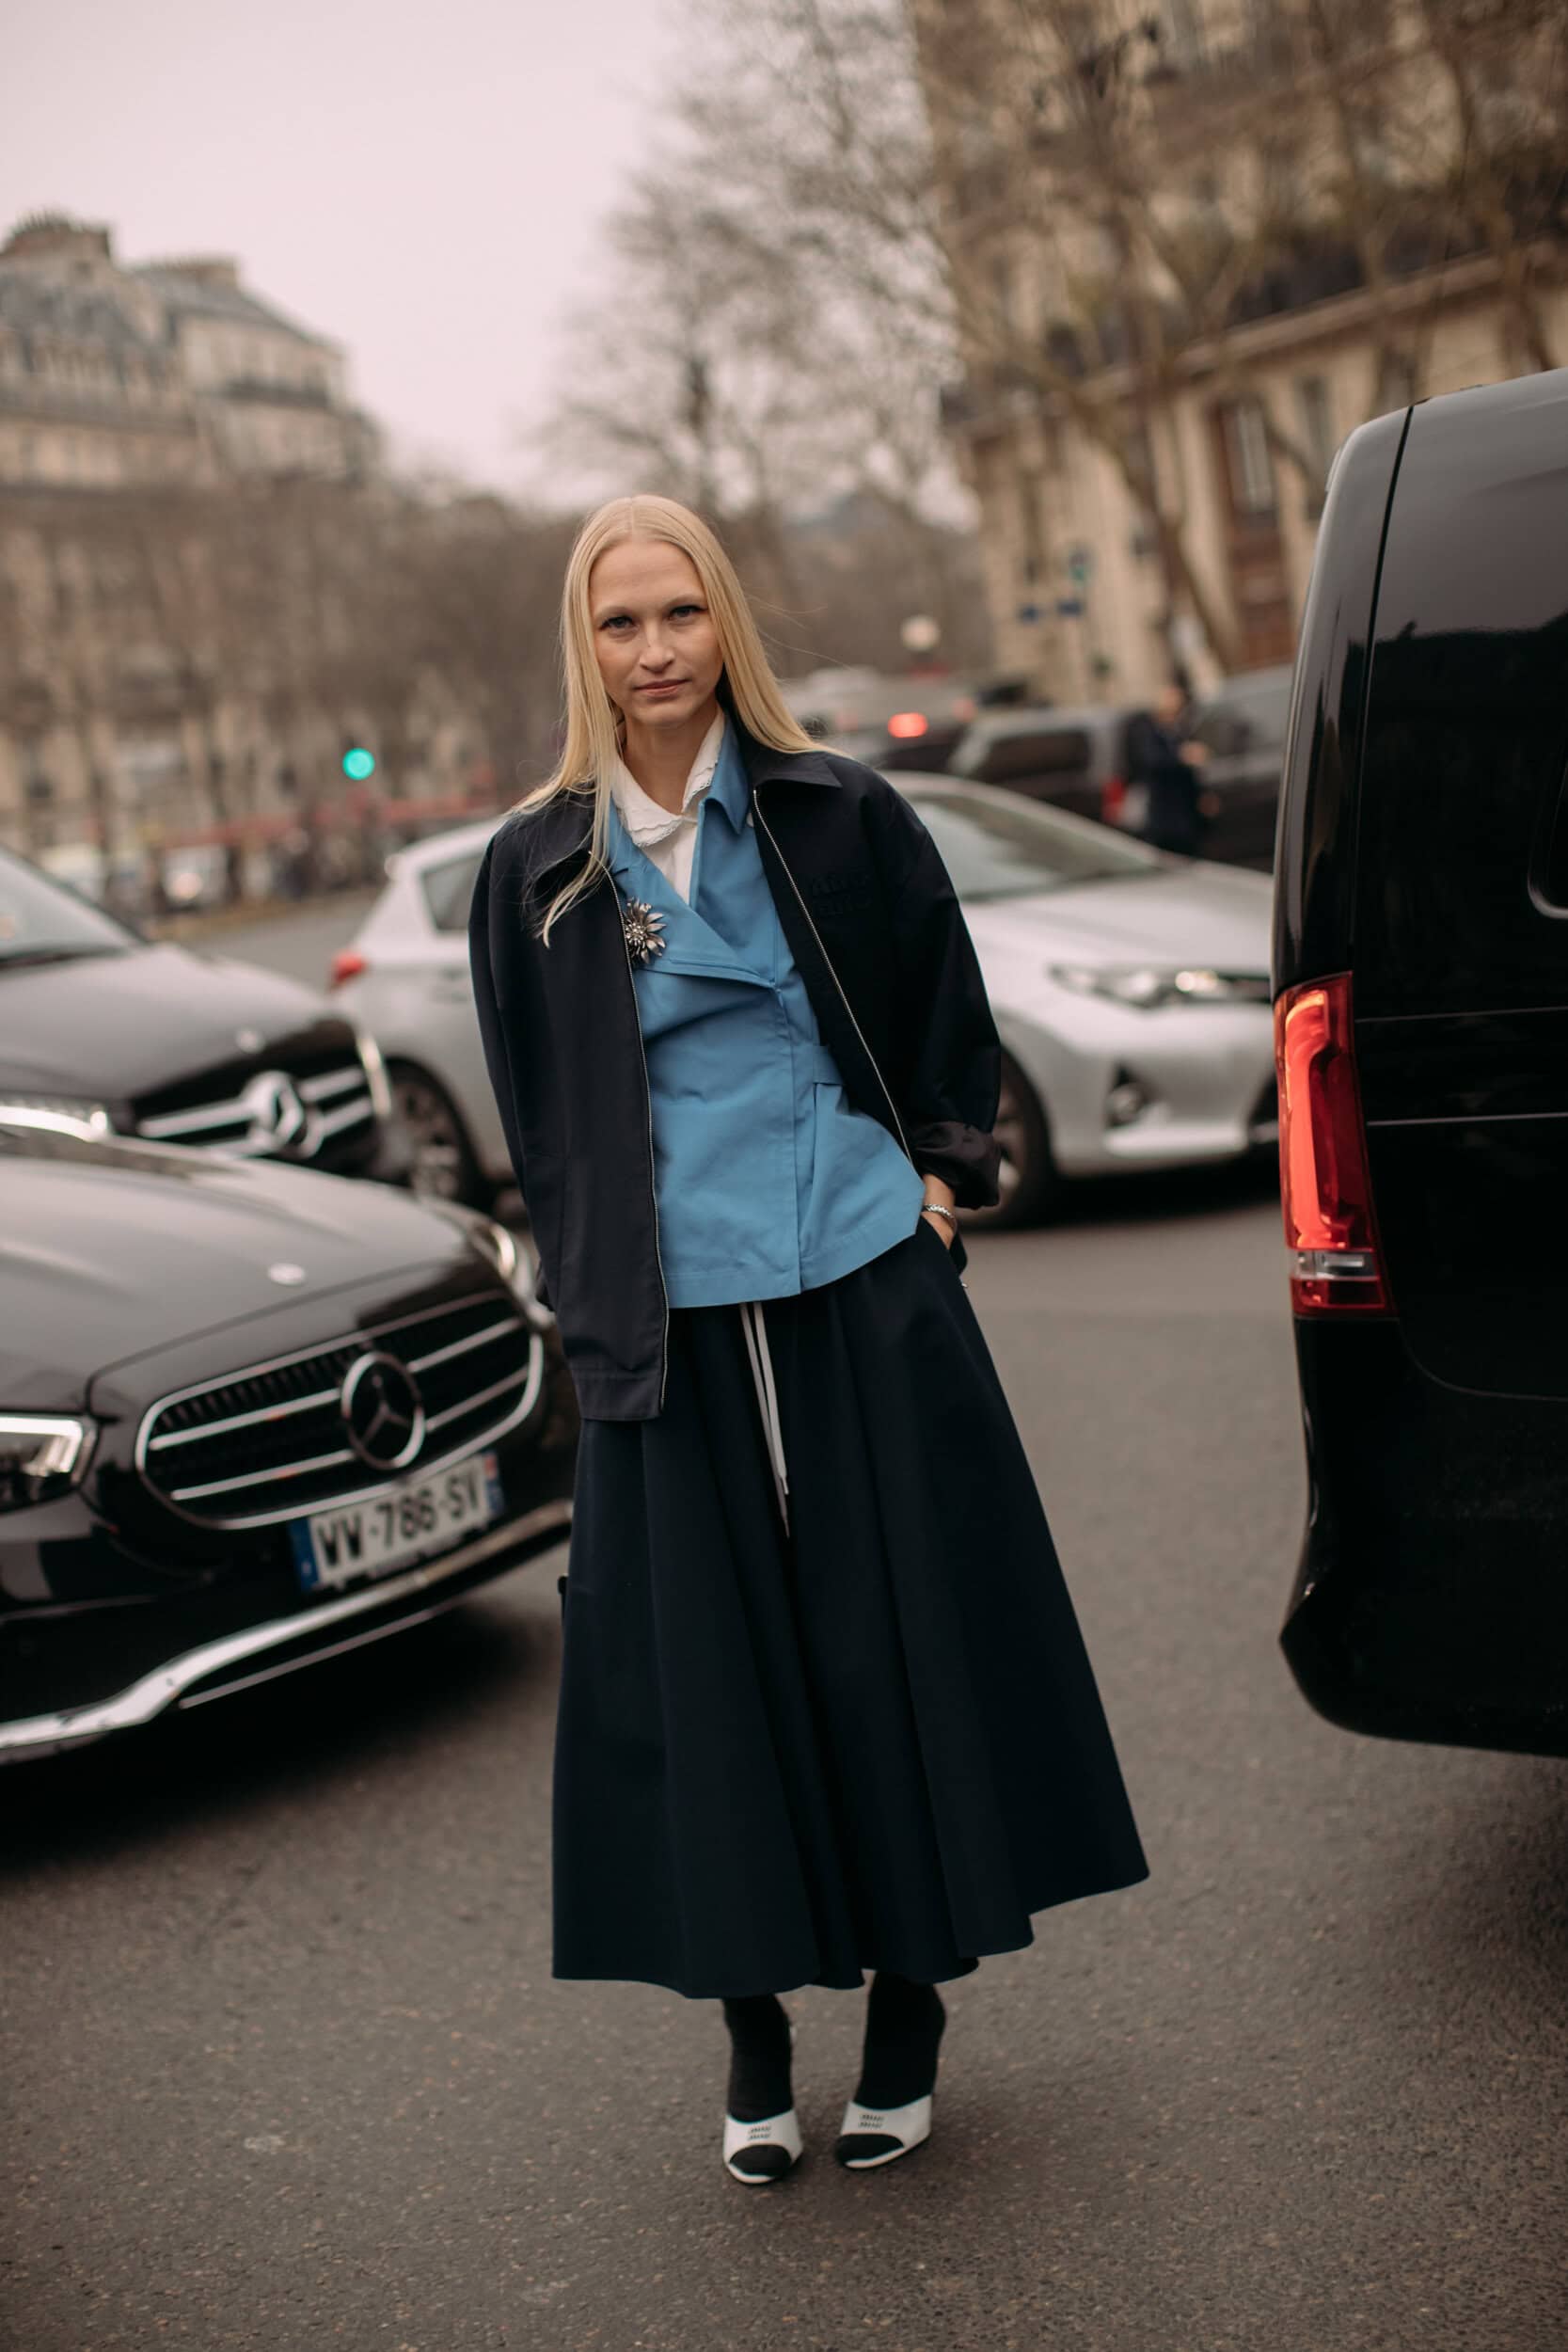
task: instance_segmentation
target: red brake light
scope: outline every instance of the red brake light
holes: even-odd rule
[[[1120,825],[1123,820],[1127,791],[1126,782],[1120,777],[1113,775],[1103,780],[1101,795],[1101,818],[1105,824]]]
[[[1293,1305],[1299,1314],[1354,1310],[1387,1311],[1389,1303],[1378,1251],[1365,1132],[1354,1051],[1351,976],[1343,975],[1290,989],[1276,1003],[1275,1018],[1283,1213]]]
[[[345,983],[368,969],[368,960],[353,948],[336,952],[331,962],[328,984],[331,989]]]
[[[910,739],[919,738],[928,731],[928,721],[923,712],[910,711],[894,714],[887,723],[888,735],[896,739]]]

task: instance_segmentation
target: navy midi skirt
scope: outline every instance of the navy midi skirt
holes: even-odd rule
[[[789,1492],[785,1533],[739,1308],[677,1310],[670,1319],[667,1402],[657,1421],[584,1423],[578,1466],[554,1781],[554,1974],[650,1982],[703,1998],[859,1984],[869,1968],[936,1983],[1032,1940],[1031,1915],[1053,1904],[1133,1883],[1148,1873],[1109,1733],[1034,1482],[990,1357],[944,1242],[923,1221],[908,1240],[837,1282],[765,1307]]]

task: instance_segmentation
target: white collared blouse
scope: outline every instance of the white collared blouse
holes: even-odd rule
[[[684,899],[689,900],[691,874],[702,803],[711,785],[722,751],[726,721],[721,710],[705,736],[689,772],[680,811],[667,810],[647,793],[620,758],[611,773],[611,789],[621,819],[632,840]]]

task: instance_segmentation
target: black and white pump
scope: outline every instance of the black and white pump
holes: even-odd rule
[[[784,2178],[800,2157],[803,2142],[794,2107],[773,2117],[747,2123],[726,2114],[723,2136],[723,2155],[726,2168],[735,2179],[747,2185],[767,2185]]]
[[[869,1998],[862,2074],[854,2097],[847,2104],[834,2153],[839,2164],[850,2169],[872,2169],[898,2160],[930,2137],[940,2042],[945,2026],[945,2009],[936,1990],[881,1972],[875,1978]]]
[[[930,2137],[934,2099],[930,2093],[895,2108],[877,2109],[851,2100],[847,2106],[835,2152],[839,2162],[848,2169],[866,2169],[885,2166],[909,2153]]]
[[[725,2169],[743,2185],[768,2185],[784,2178],[800,2159],[803,2143],[793,2104],[790,2065],[795,2032],[776,1997],[765,1995],[722,2003],[731,2038],[732,2055],[722,2147]]]

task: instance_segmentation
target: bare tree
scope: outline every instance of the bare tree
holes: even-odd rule
[[[1559,364],[1543,315],[1539,294],[1544,247],[1553,230],[1560,232],[1568,175],[1562,135],[1568,124],[1568,15],[1555,0],[1415,0],[1419,25],[1447,87],[1456,133],[1448,193],[1452,209],[1470,225],[1496,262],[1513,359],[1522,372],[1549,370]]]
[[[468,747],[470,768],[493,762],[503,793],[547,756],[554,712],[554,603],[569,525],[433,485],[244,481],[45,496],[8,494],[0,512],[0,727],[21,749],[26,837],[36,840],[41,812],[25,793],[47,737],[76,736],[99,837],[112,853],[122,817],[99,746],[150,733],[190,750],[190,768],[166,803],[145,803],[135,827],[243,822],[261,800],[325,813],[345,790],[339,760],[343,734],[364,728],[377,751],[381,789],[398,797],[420,772],[431,726],[445,721]],[[275,764],[259,789],[253,767],[259,754]]]
[[[408,516],[412,536],[407,558],[418,599],[418,650],[426,672],[473,718],[494,759],[499,797],[510,801],[539,781],[554,758],[560,698],[557,630],[560,582],[574,529],[569,518],[522,509],[502,499],[440,486],[428,492]]]
[[[1227,667],[1231,621],[1191,558],[1182,474],[1170,429],[1179,392],[1200,379],[1224,399],[1256,404],[1274,452],[1316,493],[1323,453],[1297,442],[1240,326],[1333,293],[1354,293],[1370,356],[1367,413],[1409,391],[1453,262],[1491,254],[1525,365],[1551,358],[1536,295],[1539,236],[1560,232],[1562,8],[1553,0],[1262,0],[1206,42],[1200,9],[1154,16],[1119,0],[749,0],[744,9],[720,3],[721,97],[687,103],[681,116],[703,184],[723,188],[732,239],[781,288],[811,290],[816,317],[851,313],[862,350],[871,320],[930,373],[964,375],[968,402],[1009,423],[1023,415],[1068,426],[1116,468],[1143,517],[1165,580],[1167,615],[1186,608]],[[1521,84],[1532,94],[1523,120],[1498,96]]]
[[[925,604],[939,600],[933,572],[955,553],[956,532],[928,513],[934,491],[958,511],[936,402],[946,336],[934,343],[924,315],[896,322],[886,307],[866,304],[812,241],[770,212],[749,171],[734,183],[715,161],[729,146],[722,116],[697,103],[680,110],[670,155],[637,184],[611,224],[609,284],[575,323],[548,446],[610,491],[632,486],[664,490],[693,505],[721,528],[745,574],[780,659],[816,661],[843,643],[829,623],[830,582],[818,574],[823,534],[800,530],[803,519],[833,512],[859,516],[884,552],[891,532],[906,560],[876,580],[878,613],[856,639],[874,635],[891,613],[894,631],[916,587]]]

